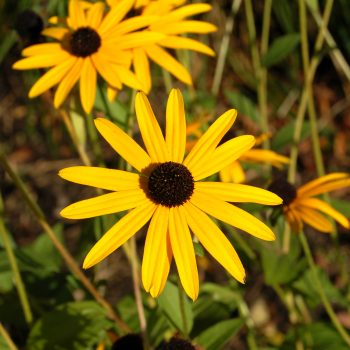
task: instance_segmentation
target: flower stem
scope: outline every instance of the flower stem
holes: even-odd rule
[[[3,242],[8,259],[13,273],[16,287],[20,301],[23,311],[25,319],[28,324],[31,324],[33,320],[33,316],[27,294],[16,259],[15,254],[14,254],[10,240],[8,236],[8,232],[5,226],[4,221],[4,212],[3,201],[0,193],[0,236]]]
[[[169,93],[173,87],[172,80],[170,73],[163,68],[162,69],[162,74],[164,83],[167,93]]]
[[[40,225],[47,234],[67,265],[71,271],[82,283],[100,305],[105,308],[110,318],[114,320],[119,328],[123,331],[126,332],[130,331],[129,327],[119,318],[111,306],[98,292],[93,285],[81,270],[71,255],[61,242],[57,238],[54,232],[48,223],[41,209],[32,197],[24,183],[11,166],[5,154],[0,153],[0,163],[8,174],[22,195],[24,199]]]
[[[90,140],[91,141],[93,154],[95,155],[97,162],[100,166],[104,166],[104,163],[102,157],[102,151],[98,142],[98,137],[95,126],[93,121],[93,117],[91,113],[90,113],[86,115],[87,123],[87,128]]]
[[[179,277],[177,278],[178,290],[179,299],[180,313],[182,318],[183,330],[183,334],[185,338],[189,338],[189,331],[187,319],[185,309],[185,293],[183,288]]]
[[[299,238],[305,254],[308,263],[311,269],[312,274],[314,281],[316,289],[319,295],[327,313],[336,330],[337,330],[339,334],[349,347],[350,345],[350,336],[339,321],[333,309],[323,288],[323,286],[318,276],[315,263],[313,259],[311,251],[309,245],[305,236],[303,232],[299,232]]]
[[[12,340],[8,333],[0,321],[0,334],[4,339],[10,350],[18,350],[18,349]]]

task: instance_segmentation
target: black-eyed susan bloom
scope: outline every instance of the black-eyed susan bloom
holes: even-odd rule
[[[101,2],[97,2],[88,7],[86,2],[77,0],[69,0],[69,14],[65,22],[65,27],[59,26],[46,29],[41,33],[58,41],[34,45],[24,49],[22,53],[25,57],[14,64],[13,68],[23,70],[38,68],[50,68],[33,86],[28,94],[30,98],[36,97],[52,87],[58,84],[54,99],[54,104],[57,109],[64,101],[76,83],[80,80],[80,95],[82,106],[86,112],[90,112],[95,100],[97,79],[99,74],[112,88],[121,89],[123,84],[135,89],[145,89],[143,85],[130,70],[132,59],[132,50],[140,46],[156,42],[164,38],[164,34],[147,31],[133,32],[150,24],[155,19],[149,17],[135,18],[131,24],[129,20],[123,20],[134,4],[134,0],[125,0],[105,14],[105,5]]]
[[[85,258],[83,267],[88,268],[98,263],[120,246],[150,221],[145,243],[142,266],[142,279],[144,287],[155,298],[164,289],[173,255],[177,267],[181,282],[186,292],[194,301],[197,297],[199,286],[197,266],[190,230],[197,237],[204,247],[234,278],[243,283],[245,278],[245,272],[239,257],[229,241],[208,215],[223,221],[264,240],[274,240],[275,236],[270,228],[253,216],[228,202],[250,202],[272,205],[281,204],[282,200],[276,195],[268,191],[250,186],[215,182],[206,182],[200,181],[217,172],[254,145],[255,140],[253,136],[247,135],[236,137],[218,146],[221,139],[235,121],[237,112],[233,109],[228,111],[218,118],[185,157],[186,133],[186,125],[183,99],[179,90],[172,90],[168,100],[166,111],[166,129],[164,137],[145,94],[140,91],[136,97],[136,114],[140,130],[147,152],[123,131],[108,120],[99,118],[94,121],[98,130],[108,143],[137,171],[135,172],[81,166],[62,169],[59,174],[66,180],[111,191],[110,193],[75,203],[62,210],[61,215],[66,218],[81,219],[128,210],[131,210],[121,219],[98,241]]]
[[[350,222],[346,217],[324,201],[314,197],[322,194],[350,186],[350,175],[346,173],[331,173],[309,182],[298,188],[295,187],[284,179],[277,179],[269,186],[269,190],[279,195],[283,200],[283,212],[294,232],[300,232],[303,228],[304,223],[308,224],[320,232],[331,233],[333,229],[331,221],[321,214],[325,214],[332,218],[342,226],[348,229],[350,228]]]

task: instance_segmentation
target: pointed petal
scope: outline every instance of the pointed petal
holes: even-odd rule
[[[167,147],[161,130],[148,100],[145,94],[139,91],[136,96],[135,103],[136,114],[140,130],[145,146],[152,161],[156,163],[169,161],[169,159]]]
[[[247,185],[227,183],[215,182],[195,182],[195,191],[198,191],[199,193],[203,193],[209,196],[213,196],[218,199],[229,202],[248,202],[261,204],[266,205],[278,205],[282,204],[282,199],[275,194],[269,191],[256,187]]]
[[[70,0],[69,3],[69,24],[73,29],[77,29],[79,27],[83,27],[87,25],[86,21],[86,17],[85,17],[83,4],[78,0]]]
[[[236,110],[233,109],[226,112],[217,119],[208,129],[198,141],[187,156],[184,161],[184,165],[188,167],[192,173],[192,168],[196,167],[203,157],[213,153],[216,147],[222,138],[231,127],[236,119],[237,114]]]
[[[187,221],[192,231],[197,237],[206,250],[236,279],[240,282],[244,284],[245,276],[244,268],[235,250],[227,238],[208,216],[189,202],[187,202],[184,206]]]
[[[129,69],[121,65],[113,65],[118,76],[122,83],[131,88],[137,90],[142,90],[143,86],[142,85],[138,80],[135,74]]]
[[[98,53],[97,53],[93,55],[92,54],[91,58],[95,67],[96,68],[98,72],[108,84],[115,88],[120,89],[122,88],[122,84],[119,77],[116,73],[116,72],[110,68],[114,66],[107,61]]]
[[[68,28],[56,27],[52,27],[50,28],[46,28],[40,33],[43,35],[56,39],[61,41],[69,33],[69,29]]]
[[[108,62],[119,65],[122,65],[128,68],[131,64],[133,57],[132,53],[130,51],[120,50],[115,47],[115,45],[111,45],[109,44],[103,43],[97,53],[100,58]]]
[[[97,77],[97,73],[95,68],[90,58],[88,56],[84,61],[82,68],[80,80],[80,96],[83,108],[86,113],[90,113],[95,101],[96,91]]]
[[[314,228],[320,232],[329,233],[333,232],[333,227],[330,221],[322,215],[320,214],[316,211],[312,209],[302,206],[298,207],[298,211],[300,214],[301,219],[306,223]]]
[[[274,166],[279,168],[283,166],[284,164],[288,164],[289,162],[289,158],[281,155],[275,152],[269,150],[257,149],[251,149],[243,154],[240,159],[243,161],[243,160],[247,161],[251,161],[270,164]]]
[[[111,122],[106,119],[102,118],[98,118],[94,120],[97,129],[104,138],[118,154],[124,158],[127,162],[140,172],[150,164],[151,160],[147,153],[128,135],[117,126]]]
[[[186,220],[184,210],[182,206],[178,207],[170,208],[169,219],[169,234],[173,253],[181,283],[187,295],[194,301],[198,298],[199,286],[198,272],[192,239]]]
[[[211,48],[204,44],[196,40],[190,38],[175,36],[169,36],[159,42],[159,46],[160,45],[167,48],[176,49],[186,49],[195,51],[211,56],[215,56],[215,53]]]
[[[348,219],[342,214],[330,206],[330,205],[323,201],[319,199],[315,198],[303,198],[298,201],[298,202],[301,206],[306,207],[313,209],[318,210],[330,216],[331,217],[344,227],[349,229],[350,227],[350,223]]]
[[[53,54],[37,55],[28,57],[20,60],[14,63],[12,67],[13,69],[22,70],[32,69],[39,68],[48,68],[60,64],[66,60],[69,60],[71,56],[69,53],[63,50],[59,50]]]
[[[181,81],[189,85],[192,85],[192,80],[191,76],[185,67],[173,57],[165,50],[158,45],[150,45],[145,47],[146,52],[150,59],[180,80]]]
[[[66,180],[76,183],[112,191],[120,191],[131,190],[140,188],[140,177],[138,174],[120,170],[86,166],[72,166],[74,167],[65,168],[59,171],[59,176]]]
[[[84,260],[83,267],[85,269],[89,268],[101,261],[122,245],[148,222],[153,214],[156,207],[154,204],[149,201],[147,203],[139,206],[132,210],[121,219],[110,229],[102,237],[91,249]]]
[[[171,35],[191,33],[204,34],[217,31],[217,27],[214,25],[208,22],[193,20],[186,20],[184,21],[170,23],[165,26],[161,27],[163,28],[157,28],[157,25],[153,26],[160,30],[163,33]]]
[[[142,48],[138,48],[133,50],[134,54],[133,55],[133,63],[136,76],[138,80],[138,81],[142,82],[143,86],[143,91],[147,94],[148,94],[151,88],[151,83],[152,85],[151,79],[150,64],[147,56]]]
[[[112,37],[113,38],[106,41],[109,44],[114,44],[118,50],[124,50],[133,49],[139,47],[143,47],[147,45],[153,44],[158,42],[166,37],[164,34],[156,32],[142,31],[133,33],[126,34],[116,38]]]
[[[105,7],[104,3],[100,2],[96,2],[96,3],[92,5],[87,14],[87,25],[92,28],[95,29],[97,29],[101,23],[103,16]]]
[[[75,63],[71,69],[63,79],[59,85],[54,98],[54,104],[55,108],[57,108],[62,104],[73,87],[78,80],[81,74],[82,64],[83,66],[84,59],[80,58],[77,58]]]
[[[134,190],[129,190],[117,192],[113,192],[77,202],[70,205],[63,209],[60,214],[62,216],[69,219],[81,219],[95,217],[119,212],[131,209],[150,201],[146,197],[144,190],[140,189],[136,189]]]
[[[248,150],[254,146],[255,142],[255,138],[250,135],[243,135],[226,142],[215,149],[213,153],[211,154],[204,155],[201,160],[196,163],[191,169],[192,174],[195,180],[196,181],[200,180],[214,174],[224,168],[231,163],[239,158],[243,154]]]
[[[246,181],[246,177],[243,169],[239,162],[240,161],[235,161],[229,165],[221,170],[219,175],[222,182],[242,183]]]
[[[117,26],[109,31],[108,34],[109,37],[114,37],[129,33],[142,28],[147,27],[152,23],[159,17],[157,16],[149,16],[141,15],[143,16],[138,16],[126,19]]]
[[[71,69],[77,60],[78,59],[73,57],[51,69],[47,72],[40,78],[37,81],[32,87],[29,93],[29,97],[32,98],[37,96],[51,88],[53,86],[59,83],[66,75]]]
[[[109,85],[108,87],[107,85],[107,95],[108,101],[112,102],[116,99],[118,94],[118,90],[114,88]]]
[[[169,273],[172,255],[168,231],[169,209],[163,206],[158,206],[154,213],[149,226],[146,238],[142,263],[142,279],[143,285],[146,291],[151,293],[152,297],[157,297],[162,292]]]
[[[256,237],[267,241],[271,241],[275,239],[275,236],[271,229],[255,217],[243,210],[235,206],[220,200],[219,200],[212,196],[194,191],[192,196],[190,202],[206,213],[218,219],[242,230]]]
[[[166,143],[168,148],[169,154],[171,160],[178,163],[182,163],[185,151],[186,141],[186,123],[184,107],[184,103],[182,95],[179,89],[172,89],[169,96],[167,104],[166,113]]]
[[[51,55],[57,53],[59,54],[63,51],[62,47],[60,43],[45,43],[43,44],[38,44],[32,45],[22,50],[22,55],[28,57],[32,56]]]

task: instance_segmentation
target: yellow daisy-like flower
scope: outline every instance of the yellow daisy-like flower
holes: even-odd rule
[[[104,259],[150,221],[145,244],[142,266],[142,279],[144,287],[154,297],[158,296],[163,289],[168,276],[173,254],[181,281],[186,292],[193,300],[197,299],[199,287],[198,274],[193,244],[190,230],[196,235],[203,246],[234,278],[243,283],[245,278],[245,272],[239,257],[229,241],[208,215],[232,225],[264,240],[274,240],[275,236],[270,228],[253,216],[228,202],[250,202],[272,205],[282,204],[281,198],[271,192],[250,186],[215,182],[202,182],[201,180],[217,172],[254,145],[255,140],[253,136],[247,135],[237,137],[218,146],[221,139],[234,123],[237,114],[236,110],[229,110],[216,120],[185,158],[186,132],[186,125],[183,99],[180,91],[173,89],[169,97],[166,110],[166,129],[164,138],[162,132],[145,94],[140,91],[136,97],[136,114],[140,130],[147,152],[142,149],[137,143],[118,127],[106,119],[99,118],[94,121],[98,130],[105,139],[137,172],[129,172],[118,170],[78,166],[61,170],[59,175],[66,180],[111,191],[113,192],[75,203],[62,210],[61,215],[66,218],[75,219],[88,218],[127,210],[131,210],[110,229],[95,245],[86,257],[82,267],[89,268]]]
[[[192,85],[192,79],[190,74],[184,66],[167,51],[167,49],[183,49],[196,51],[213,57],[216,53],[206,45],[194,39],[181,36],[183,34],[187,34],[191,33],[202,34],[213,32],[217,30],[216,26],[207,22],[187,19],[188,17],[210,11],[212,7],[208,4],[191,4],[183,6],[184,0],[159,0],[155,1],[150,1],[142,8],[142,16],[157,16],[158,20],[154,21],[147,29],[156,32],[164,34],[164,38],[156,43],[148,45],[147,44],[134,50],[133,59],[133,64],[136,76],[142,81],[145,87],[144,91],[148,93],[152,87],[152,82],[149,59],[163,68],[185,84]],[[114,0],[108,2],[113,6]],[[114,97],[110,91],[109,96]]]
[[[346,173],[331,173],[314,180],[296,189],[293,185],[283,179],[277,179],[269,186],[269,190],[279,195],[283,200],[283,212],[294,232],[300,232],[303,228],[303,223],[308,224],[320,232],[329,233],[333,232],[332,224],[322,213],[331,217],[342,226],[348,229],[350,228],[350,222],[346,217],[331,206],[319,198],[315,198],[315,196],[350,186],[350,175]]]
[[[69,0],[69,15],[65,22],[67,27],[55,27],[44,29],[43,34],[59,41],[34,45],[24,49],[22,53],[25,58],[14,63],[13,68],[23,70],[38,68],[51,68],[34,84],[29,93],[30,98],[36,97],[57,84],[58,86],[54,99],[54,104],[57,109],[64,101],[75,84],[80,80],[80,96],[83,108],[86,112],[90,112],[95,101],[97,78],[98,73],[112,88],[121,89],[123,84],[135,89],[145,89],[143,85],[130,70],[132,59],[131,50],[143,45],[151,44],[164,38],[164,34],[147,31],[133,32],[148,25],[153,21],[154,17],[139,17],[123,20],[134,4],[134,0],[125,0],[105,14],[105,5],[101,1],[87,7],[86,3],[78,0]]]

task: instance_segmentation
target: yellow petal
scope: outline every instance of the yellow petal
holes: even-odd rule
[[[102,58],[102,56],[98,53],[97,53],[93,55],[92,54],[91,58],[94,65],[99,74],[101,75],[108,84],[115,88],[120,89],[122,88],[122,84],[119,77],[115,71],[112,71],[113,65],[109,62]]]
[[[50,28],[46,28],[40,33],[43,35],[59,40],[63,40],[65,36],[69,34],[69,30],[67,28],[57,27],[52,27]]]
[[[63,209],[60,214],[62,216],[69,219],[82,219],[115,213],[131,209],[143,204],[149,201],[142,189],[137,189],[133,190],[129,190],[117,192],[113,192],[77,202],[70,205]]]
[[[218,199],[229,202],[248,202],[261,204],[268,205],[278,205],[282,204],[282,199],[275,194],[269,191],[256,187],[247,185],[227,183],[215,182],[195,182],[195,191],[205,194],[209,196],[213,196]]]
[[[217,28],[216,26],[210,23],[202,21],[190,20],[186,20],[188,21],[185,21],[170,23],[165,26],[161,28],[156,25],[153,26],[153,28],[157,28],[159,30],[163,33],[171,35],[178,34],[195,33],[200,34],[204,34],[212,32],[216,32]]]
[[[196,51],[211,56],[215,56],[215,53],[211,48],[204,44],[196,40],[191,39],[189,38],[174,36],[167,36],[167,38],[160,41],[159,44],[160,45],[167,48],[176,49],[186,49]]]
[[[176,207],[170,208],[169,219],[169,234],[173,253],[181,283],[187,295],[194,301],[198,298],[199,286],[198,273],[192,238],[186,221],[184,209],[181,205],[180,207]]]
[[[121,65],[111,65],[115,70],[118,76],[122,83],[131,88],[137,90],[142,90],[143,86],[142,85],[138,80],[135,74],[129,69]]]
[[[75,84],[78,80],[81,74],[82,64],[83,66],[84,59],[78,57],[75,63],[71,69],[63,79],[59,85],[54,98],[54,104],[55,108],[58,108],[63,102]]]
[[[267,163],[279,168],[283,166],[284,164],[288,164],[289,162],[289,158],[278,154],[278,153],[269,150],[257,149],[251,149],[246,152],[241,156],[240,160],[251,161],[262,163]]]
[[[49,89],[53,86],[59,83],[66,75],[71,69],[76,62],[77,58],[73,57],[51,69],[46,73],[34,84],[29,92],[29,97],[32,98],[37,96]]]
[[[101,261],[122,245],[148,222],[153,214],[156,207],[153,203],[149,202],[137,207],[127,214],[121,219],[109,230],[102,237],[93,247],[89,252],[84,260],[83,267],[85,269],[89,268]]]
[[[312,196],[316,189],[317,194],[328,192],[329,191],[322,191],[322,190],[324,186],[341,180],[346,180],[350,179],[350,178],[349,174],[345,173],[333,173],[322,176],[314,180],[309,182],[298,189],[298,196]],[[321,190],[322,192],[318,192]]]
[[[287,217],[287,220],[289,224],[291,227],[292,231],[296,233],[300,233],[303,228],[303,222],[301,216],[301,215],[296,209],[292,208],[288,208],[288,209],[285,213]]]
[[[122,191],[136,189],[140,188],[140,178],[138,174],[114,169],[109,169],[96,167],[82,166],[72,166],[74,167],[65,168],[60,170],[58,175],[64,179],[76,183],[81,184],[112,191]]]
[[[59,54],[63,51],[62,47],[60,43],[46,43],[42,44],[38,44],[32,45],[26,48],[22,51],[22,55],[27,57],[34,56],[51,55],[57,53]]]
[[[240,282],[244,284],[245,276],[244,268],[235,250],[227,238],[208,216],[189,202],[187,202],[184,206],[187,222],[193,232],[207,251],[236,279]]]
[[[134,3],[134,0],[124,0],[117,5],[110,9],[108,13],[105,17],[100,26],[98,29],[99,34],[103,36],[104,37],[105,33],[107,36],[107,31],[118,25],[120,22],[126,15],[131,9]]]
[[[108,101],[112,102],[115,101],[116,98],[118,94],[118,90],[110,86],[108,86],[107,89],[107,95]]]
[[[200,180],[214,174],[224,168],[231,163],[236,160],[249,149],[254,146],[255,142],[255,138],[250,135],[243,135],[230,140],[221,145],[211,153],[203,156],[201,160],[197,162],[195,166],[191,167],[191,171],[193,176],[196,181]]]
[[[119,154],[131,165],[136,169],[140,171],[148,166],[151,162],[151,160],[147,153],[128,135],[122,130],[111,122],[106,119],[102,118],[98,118],[94,121],[98,130],[104,138],[118,154]]]
[[[143,87],[143,91],[147,94],[148,94],[151,88],[151,75],[149,61],[147,56],[145,52],[142,48],[138,48],[133,50],[133,63],[135,71],[136,76],[139,81],[142,82]]]
[[[67,51],[61,50],[53,54],[37,55],[28,57],[20,60],[14,63],[12,67],[14,69],[23,70],[39,68],[46,68],[54,66],[63,62],[71,58],[71,56]]]
[[[105,7],[104,3],[100,2],[96,2],[96,3],[92,5],[87,14],[87,26],[91,27],[92,28],[97,29],[101,23],[103,16]]]
[[[303,221],[317,230],[321,232],[327,233],[331,233],[333,231],[333,227],[330,221],[316,211],[312,209],[303,206],[299,206],[301,207],[298,207],[298,211],[300,214],[300,216]]]
[[[69,25],[74,29],[76,29],[80,27],[84,27],[87,25],[82,2],[78,0],[70,0],[69,3]]]
[[[219,175],[222,182],[227,182],[242,183],[246,181],[246,177],[243,169],[239,162],[240,161],[235,161],[229,165],[221,170]]]
[[[151,293],[152,297],[157,297],[162,292],[169,273],[172,256],[171,248],[168,231],[169,208],[162,206],[158,206],[153,215],[147,233],[144,249],[142,264],[142,279],[143,285],[146,291]]]
[[[206,213],[218,219],[242,230],[247,232],[252,235],[261,239],[268,241],[274,240],[275,236],[271,229],[262,222],[247,212],[233,205],[217,199],[212,196],[194,191],[192,196],[190,202]]]
[[[167,71],[174,75],[179,80],[189,85],[192,85],[192,80],[191,76],[185,67],[173,57],[165,50],[160,47],[161,46],[155,45],[150,45],[145,47],[148,56],[152,60],[157,64],[162,67]]]
[[[138,16],[127,19],[122,22],[117,26],[109,31],[108,34],[109,37],[113,37],[120,36],[124,34],[132,32],[148,26],[155,21],[158,17],[159,16],[147,16],[141,15],[143,16]]]
[[[170,158],[173,162],[182,163],[185,151],[186,141],[186,123],[184,107],[184,103],[182,95],[179,89],[172,89],[169,96],[167,104],[166,113],[166,142],[168,149]]]
[[[205,156],[211,155],[222,138],[225,134],[231,127],[235,121],[237,114],[237,110],[231,109],[219,117],[208,129],[202,136],[195,145],[190,152],[184,161],[184,165],[188,167],[190,171],[197,166],[197,163],[201,162],[202,158]]]
[[[145,31],[142,31],[123,35],[120,37],[109,39],[105,42],[112,45],[113,43],[118,50],[124,50],[133,49],[139,47],[145,47],[143,46],[156,43],[165,38],[165,35],[161,33]]]
[[[99,49],[97,55],[102,59],[111,63],[116,64],[123,65],[127,67],[129,67],[131,64],[133,56],[131,52],[129,51],[123,51],[118,49],[113,45],[103,44]]]
[[[319,199],[315,198],[304,198],[297,201],[299,202],[301,206],[306,207],[313,209],[318,210],[330,216],[331,217],[344,227],[346,228],[350,228],[350,223],[348,219],[342,214],[330,206],[330,205],[323,201]]]
[[[167,147],[161,130],[148,100],[145,94],[141,92],[136,94],[135,104],[136,114],[140,130],[145,146],[152,161],[156,163],[169,161],[169,159]]]
[[[90,113],[95,101],[96,91],[97,77],[97,73],[95,68],[90,58],[88,56],[84,61],[82,68],[80,80],[80,96],[83,108],[86,113]]]

